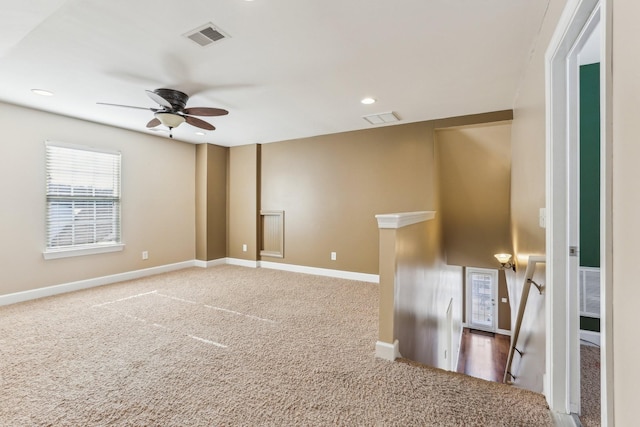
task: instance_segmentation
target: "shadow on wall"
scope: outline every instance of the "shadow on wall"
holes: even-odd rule
[[[395,283],[394,336],[399,342],[400,353],[404,357],[427,365],[445,369],[453,367],[452,358],[457,356],[462,328],[462,267],[448,266],[443,263],[438,219],[436,214],[436,220],[415,224],[398,230],[397,239]],[[448,313],[451,304],[452,311]]]

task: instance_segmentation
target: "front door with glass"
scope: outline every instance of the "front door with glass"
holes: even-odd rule
[[[497,324],[496,319],[497,275],[497,271],[493,270],[476,268],[467,268],[466,283],[466,305],[467,309],[466,318],[468,326],[473,329],[477,329],[494,332]]]

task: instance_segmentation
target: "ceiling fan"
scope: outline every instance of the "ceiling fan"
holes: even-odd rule
[[[215,127],[209,123],[193,116],[218,116],[227,115],[229,111],[219,108],[199,107],[185,108],[189,97],[188,95],[180,91],[173,89],[160,88],[152,91],[146,90],[147,95],[155,102],[159,104],[160,108],[151,108],[99,102],[96,104],[147,110],[152,111],[155,117],[148,122],[146,128],[154,128],[160,125],[163,125],[169,128],[169,135],[172,139],[172,129],[185,122],[196,127],[207,130],[215,130]]]

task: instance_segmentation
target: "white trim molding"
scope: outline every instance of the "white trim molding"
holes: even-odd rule
[[[266,261],[258,261],[258,267],[293,272],[329,277],[338,278],[379,284],[379,275],[363,273],[329,269],[305,266],[272,262]]]
[[[0,295],[0,306],[8,305],[60,294],[126,281],[192,267],[207,268],[223,265],[232,265],[250,268],[265,268],[331,277],[379,284],[379,275],[311,267],[262,261],[245,260],[234,258],[221,258],[208,261],[198,260],[192,260],[160,266],[72,282],[33,289],[4,295]]]
[[[545,291],[546,321],[546,379],[543,392],[551,410],[557,413],[569,413],[580,408],[580,374],[578,308],[577,286],[571,286],[577,269],[569,256],[569,247],[576,245],[576,224],[574,212],[576,188],[575,170],[577,138],[579,134],[577,68],[577,55],[599,23],[601,27],[600,99],[601,155],[600,237],[602,358],[601,363],[601,407],[603,427],[614,426],[613,401],[613,367],[611,325],[613,279],[612,275],[611,210],[611,179],[612,139],[611,114],[612,62],[611,51],[612,30],[612,0],[568,0],[547,48],[545,59],[546,104],[546,208],[548,213],[546,233],[546,255],[549,260],[546,267],[546,283],[555,284]]]
[[[195,267],[206,268],[212,267],[220,265],[224,265],[228,263],[226,258],[221,258],[219,259],[206,261],[200,260],[196,260],[194,261],[194,265]]]
[[[511,337],[512,333],[511,330],[496,328],[495,333],[496,334],[503,335]],[[476,328],[472,328],[467,322],[463,322],[462,324],[462,328],[474,329]]]
[[[387,214],[381,214],[375,215],[378,222],[378,227],[381,229],[395,229],[422,222],[433,219],[436,213],[435,211],[418,211],[416,212],[395,213]]]
[[[376,344],[375,356],[378,358],[394,362],[396,359],[401,357],[399,350],[399,341],[395,340],[393,344],[388,343],[380,341],[377,341]]]
[[[39,288],[5,295],[0,295],[0,306],[12,304],[60,294],[126,281],[168,272],[196,266],[194,261],[183,262],[133,271],[95,278]]]
[[[98,254],[123,251],[125,246],[125,245],[121,243],[116,244],[94,245],[87,247],[75,247],[71,249],[60,249],[44,250],[43,255],[44,259],[47,260],[65,258]]]
[[[258,268],[259,266],[259,261],[251,260],[247,260],[235,258],[225,258],[225,264],[233,265],[252,268]]]

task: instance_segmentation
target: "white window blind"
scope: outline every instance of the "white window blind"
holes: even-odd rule
[[[120,244],[121,236],[120,205],[121,201],[121,153],[108,152],[56,143],[46,142],[46,229],[47,251],[87,248]]]

